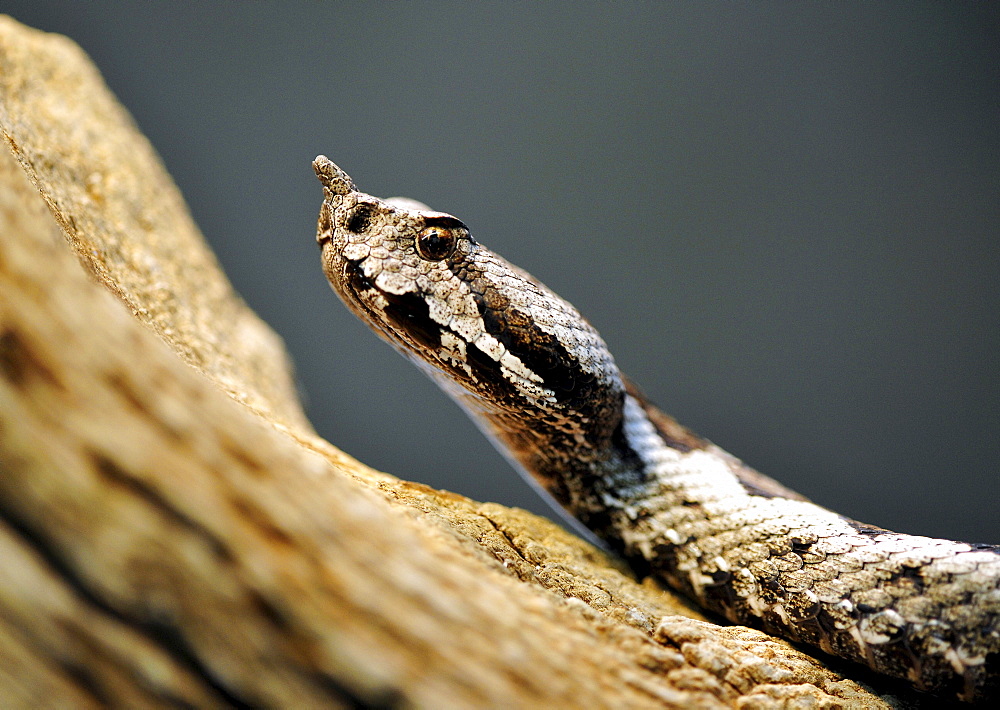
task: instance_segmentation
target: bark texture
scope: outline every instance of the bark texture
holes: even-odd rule
[[[476,707],[888,707],[897,701],[875,694],[789,645],[747,628],[715,626],[651,582],[639,583],[617,562],[550,523],[522,511],[473,501],[373,471],[315,435],[296,400],[282,343],[235,295],[153,150],[76,44],[0,19],[0,212],[0,696],[5,707],[316,707],[357,706]]]

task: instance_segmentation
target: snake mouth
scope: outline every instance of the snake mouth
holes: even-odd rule
[[[345,259],[342,266],[342,272],[341,287],[338,292],[344,300],[355,306],[364,308],[365,299],[362,295],[379,292],[373,281],[365,275],[358,262]],[[368,313],[372,309],[365,308]]]
[[[430,317],[429,308],[424,298],[419,293],[394,294],[379,288],[372,279],[365,275],[358,262],[346,260],[342,267],[343,281],[343,292],[338,291],[344,301],[354,309],[364,313],[366,321],[382,324],[382,330],[393,340],[405,343],[408,338],[421,348],[436,350],[441,347],[441,327]],[[374,301],[378,297],[385,300],[376,306]],[[413,345],[407,345],[412,349],[417,350]]]
[[[331,211],[329,204],[325,200],[321,207],[317,227],[317,242],[321,249],[332,240],[334,231],[333,227]]]

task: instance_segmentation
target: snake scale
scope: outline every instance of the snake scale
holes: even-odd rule
[[[384,201],[358,191],[350,177],[323,155],[313,165],[325,191],[317,231],[326,278],[349,309],[428,374],[459,403],[505,455],[576,518],[641,569],[655,573],[679,591],[724,617],[868,666],[878,672],[908,680],[919,689],[971,702],[1000,696],[1000,547],[904,535],[853,521],[814,504],[754,470],[653,407],[619,371],[599,334],[573,307],[529,275],[475,241],[461,220],[402,197]]]

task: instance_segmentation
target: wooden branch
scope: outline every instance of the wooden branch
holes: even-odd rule
[[[217,265],[155,154],[78,46],[0,17],[0,127],[9,150],[0,150],[0,578],[0,695],[10,707],[70,707],[415,705],[421,707],[556,706],[659,707],[888,707],[888,703],[783,642],[744,628],[718,628],[649,581],[639,585],[620,564],[550,523],[525,512],[472,501],[373,471],[317,437],[301,412],[280,340],[239,300]]]

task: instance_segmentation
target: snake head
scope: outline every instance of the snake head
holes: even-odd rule
[[[561,421],[568,421],[571,401],[592,401],[595,386],[621,388],[612,358],[597,333],[572,307],[528,275],[478,243],[461,220],[406,198],[380,199],[358,191],[350,177],[322,155],[313,164],[325,190],[317,231],[325,274],[342,301],[380,335],[417,364],[466,405],[524,416],[525,412],[539,411]]]

